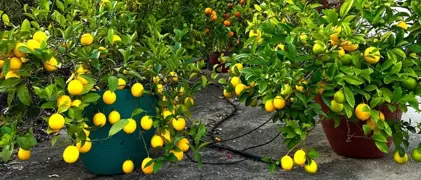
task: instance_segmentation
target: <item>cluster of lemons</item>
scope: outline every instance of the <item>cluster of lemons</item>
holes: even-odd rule
[[[317,172],[318,167],[316,162],[314,161],[316,160],[311,159],[311,162],[307,162],[306,152],[304,150],[300,149],[295,152],[293,158],[291,156],[287,155],[283,156],[280,161],[281,166],[283,170],[289,171],[293,169],[294,163],[299,166],[304,167],[305,171],[310,174],[313,174]]]

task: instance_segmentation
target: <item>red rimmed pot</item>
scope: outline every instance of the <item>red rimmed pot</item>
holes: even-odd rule
[[[323,120],[322,122],[322,126],[326,136],[334,152],[341,156],[357,158],[379,158],[383,157],[387,155],[378,149],[373,140],[365,136],[362,126],[365,124],[361,121],[355,122],[347,121],[346,117],[341,117],[339,126],[335,128],[335,124],[333,119]],[[384,115],[386,119],[393,119],[400,120],[402,116],[402,112],[400,111],[391,112],[386,106],[381,106],[380,110]],[[322,108],[325,113],[329,111],[328,106],[323,102],[322,97],[319,95],[315,97],[315,101],[322,106]],[[387,144],[389,148],[392,143],[392,139],[393,138],[389,137]]]

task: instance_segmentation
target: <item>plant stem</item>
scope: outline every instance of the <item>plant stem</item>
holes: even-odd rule
[[[286,155],[290,154],[293,150],[299,146],[301,146],[305,141],[311,132],[314,130],[317,125],[318,124],[323,120],[325,120],[324,116],[323,118],[321,118],[317,121],[316,122],[313,127],[309,130],[308,129],[306,137],[302,140],[302,141],[291,148],[286,154]]]

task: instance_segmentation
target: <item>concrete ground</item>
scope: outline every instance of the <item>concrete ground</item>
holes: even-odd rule
[[[302,168],[297,167],[288,173],[279,168],[273,173],[269,173],[267,164],[251,160],[247,160],[231,165],[213,165],[205,164],[199,169],[196,164],[185,158],[182,162],[175,164],[165,164],[163,168],[159,173],[147,176],[142,175],[141,170],[137,169],[134,173],[128,175],[108,176],[97,176],[89,173],[80,162],[70,165],[66,164],[62,159],[62,153],[63,147],[51,147],[49,142],[42,143],[33,150],[33,156],[31,160],[24,162],[14,160],[6,165],[0,165],[0,179],[12,180],[17,179],[61,179],[65,180],[90,179],[110,180],[115,179],[195,179],[223,180],[232,179],[289,179],[352,179],[377,180],[398,179],[417,180],[421,178],[421,163],[417,163],[411,160],[405,165],[396,165],[391,154],[384,158],[378,159],[355,159],[338,156],[332,151],[320,125],[313,132],[307,141],[307,145],[314,147],[319,153],[318,163],[319,171],[314,175],[307,175]],[[193,109],[194,118],[203,120],[211,126],[234,110],[232,106],[220,98],[221,90],[214,86],[211,86],[196,96],[197,105]],[[223,124],[219,130],[221,139],[225,139],[239,135],[250,130],[266,121],[270,116],[259,108],[251,108],[239,105],[238,111],[232,119]],[[240,139],[224,144],[236,149],[240,149],[265,142],[276,136],[278,125],[270,122],[258,130]],[[247,151],[262,156],[278,159],[287,152],[287,148],[282,142],[282,138],[278,137],[275,141],[265,146]],[[244,159],[243,157],[220,150],[208,148],[203,150],[203,162],[231,162]],[[411,134],[411,151],[421,140],[421,135]],[[405,120],[410,118],[414,121],[421,121],[418,115],[411,111],[404,115]]]

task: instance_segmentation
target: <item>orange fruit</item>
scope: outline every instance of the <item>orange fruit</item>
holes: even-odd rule
[[[232,31],[230,31],[228,35],[231,37],[233,37],[234,36],[234,32]]]
[[[238,18],[242,15],[241,14],[238,10],[237,12],[235,12],[234,16]]]
[[[226,20],[222,23],[224,23],[224,25],[228,27],[231,26],[231,22],[227,20]]]
[[[212,11],[212,9],[210,8],[206,8],[205,11],[206,16],[207,15],[211,15]]]
[[[358,105],[355,109],[355,111],[356,117],[362,121],[368,120],[370,117],[370,107],[366,104],[362,103]],[[368,111],[364,111],[365,108]]]

